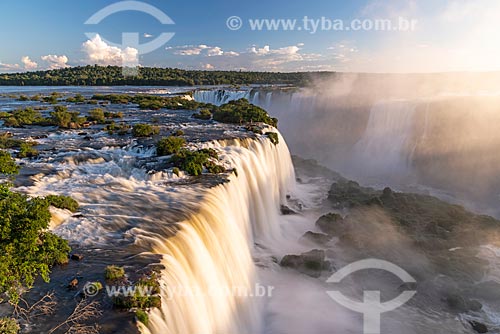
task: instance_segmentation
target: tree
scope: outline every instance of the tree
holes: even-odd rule
[[[0,188],[0,294],[7,293],[10,301],[15,304],[23,291],[32,287],[36,277],[40,275],[45,281],[49,280],[50,267],[57,264],[66,263],[70,249],[68,243],[61,238],[47,231],[51,216],[49,209],[49,202],[43,198],[31,198],[26,195],[10,191],[7,185],[1,183]]]

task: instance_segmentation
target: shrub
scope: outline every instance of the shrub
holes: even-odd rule
[[[112,122],[112,123],[107,125],[105,129],[111,135],[115,133],[115,131],[117,131],[119,135],[123,135],[127,134],[130,129],[130,126],[124,123],[119,125],[115,124],[117,123]]]
[[[174,167],[172,170],[172,173],[178,176],[180,176],[180,169],[178,167]]]
[[[5,334],[16,334],[20,331],[20,327],[18,323],[14,318],[9,318],[4,317],[0,318],[0,333]]]
[[[142,101],[140,102],[139,103],[139,108],[142,110],[158,110],[162,108],[163,108],[164,104],[160,101]]]
[[[44,198],[48,201],[49,205],[51,205],[57,208],[62,209],[66,209],[72,212],[76,212],[79,208],[79,205],[77,201],[72,198],[68,196],[58,195],[49,195]]]
[[[223,173],[226,171],[225,167],[221,166],[222,165],[217,165],[213,163],[207,163],[206,166],[208,172],[214,174],[218,174]]]
[[[123,114],[122,112],[112,113],[114,112],[109,112],[105,111],[104,114],[105,117],[108,118],[123,118]]]
[[[150,125],[148,124],[137,124],[133,126],[132,132],[134,137],[147,137],[158,134],[159,132],[159,127]]]
[[[1,133],[0,136],[0,149],[9,149],[17,147],[20,147],[21,144],[24,143],[22,140],[16,139],[11,138],[11,135],[7,133]]]
[[[45,102],[52,104],[57,104],[58,102],[58,97],[54,95],[50,95],[52,96],[48,96],[42,97],[42,101]]]
[[[193,114],[193,117],[197,119],[205,120],[209,120],[212,118],[212,114],[210,110],[208,109],[202,109],[198,112],[200,113]]]
[[[186,144],[186,142],[183,138],[171,136],[167,137],[165,137],[159,140],[157,144],[157,155],[160,156],[170,155],[176,153],[178,153],[182,147]]]
[[[5,120],[4,125],[10,127],[17,127],[27,125],[33,125],[43,123],[44,119],[39,111],[37,111],[31,108],[26,108],[24,109],[20,109],[13,111],[10,117]]]
[[[54,107],[54,111],[50,113],[51,119],[52,124],[58,126],[62,128],[74,128],[78,127],[86,121],[85,117],[80,117],[80,112],[68,112],[67,107],[61,106]]]
[[[148,313],[143,310],[139,309],[137,311],[136,309],[136,314],[137,320],[141,322],[142,323],[147,326],[149,321]]]
[[[90,121],[94,121],[101,124],[105,122],[106,121],[106,117],[104,112],[102,109],[98,108],[94,109],[89,112],[89,119]]]
[[[19,152],[17,155],[18,158],[30,158],[38,156],[38,149],[37,151],[34,147],[33,149],[33,144],[24,142],[21,144],[20,145]]]
[[[206,153],[199,151],[191,151],[184,149],[172,157],[172,161],[181,169],[185,171],[190,175],[195,176],[201,175],[203,171],[204,164],[208,161],[209,155]]]
[[[269,116],[265,110],[250,103],[245,99],[239,99],[241,100],[231,101],[221,106],[214,111],[213,116],[214,120],[225,123],[233,123],[238,124],[256,122],[262,122],[275,127],[277,126],[277,119]]]
[[[176,130],[173,134],[175,136],[183,136],[185,134],[183,130],[179,129],[180,130]]]
[[[217,165],[209,160],[209,158],[218,159],[217,152],[213,149],[203,149],[196,151],[191,151],[186,149],[182,149],[172,157],[171,161],[178,167],[183,170],[190,175],[195,176],[201,175],[205,166],[210,173],[220,173],[225,171],[225,168]]]
[[[110,265],[105,268],[105,276],[106,280],[116,280],[121,279],[125,277],[125,271],[123,267],[116,266],[114,265]]]
[[[6,151],[0,150],[0,174],[9,175],[17,174],[19,171],[19,167],[12,158],[10,154]]]
[[[277,133],[273,132],[268,132],[265,134],[275,146],[276,145],[279,143],[279,137]]]

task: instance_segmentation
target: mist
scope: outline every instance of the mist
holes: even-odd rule
[[[315,78],[309,87],[300,89],[282,89],[250,94],[250,98],[280,120],[279,126],[293,153],[305,158],[312,158],[352,179],[358,180],[366,185],[391,186],[401,190],[431,193],[467,206],[471,209],[499,216],[496,206],[500,187],[500,158],[495,149],[500,146],[500,133],[497,125],[500,121],[500,73],[449,73],[444,74],[336,74]]]

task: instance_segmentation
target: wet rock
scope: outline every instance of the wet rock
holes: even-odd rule
[[[347,227],[345,223],[343,217],[338,214],[334,213],[330,213],[321,217],[317,220],[316,225],[321,231],[331,236],[341,236],[347,232]]]
[[[312,251],[304,253],[300,255],[287,255],[281,260],[280,265],[283,267],[292,268],[302,273],[312,277],[317,278],[321,276],[322,271],[327,271],[332,269],[332,266],[330,262],[325,260],[325,252],[321,250],[312,250]]]
[[[471,300],[465,297],[458,294],[450,294],[445,297],[445,301],[449,308],[453,311],[459,313],[465,313],[471,311],[480,311],[482,308],[482,304],[475,300]]]
[[[79,282],[77,278],[73,278],[69,283],[67,288],[72,290],[77,288]]]
[[[83,260],[83,256],[82,254],[78,254],[74,253],[75,254],[71,254],[71,260],[79,261]]]
[[[486,325],[477,321],[469,321],[469,323],[472,327],[473,330],[478,333],[488,333],[488,329]]]
[[[303,235],[301,239],[303,239],[317,243],[322,245],[323,244],[328,243],[332,238],[332,237],[326,234],[313,232],[312,231],[308,231]]]
[[[293,210],[289,208],[289,207],[285,205],[281,205],[280,209],[282,214],[285,215],[291,215],[298,214]]]

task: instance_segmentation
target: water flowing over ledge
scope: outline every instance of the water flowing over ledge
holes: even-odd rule
[[[149,328],[142,328],[143,333],[162,334],[222,333],[258,333],[261,325],[261,313],[259,304],[250,298],[238,296],[232,293],[213,293],[235,289],[251,290],[255,281],[255,266],[252,259],[252,251],[255,242],[267,244],[280,234],[279,217],[280,203],[285,202],[287,192],[292,190],[295,180],[293,167],[288,149],[283,138],[279,136],[279,145],[272,145],[268,139],[238,139],[206,144],[224,152],[223,157],[238,172],[230,176],[229,182],[211,188],[202,200],[199,210],[192,212],[187,220],[180,223],[180,228],[174,237],[166,239],[159,236],[145,239],[138,238],[138,242],[153,242],[155,252],[163,255],[163,263],[166,269],[162,272],[162,309],[151,310]]]

